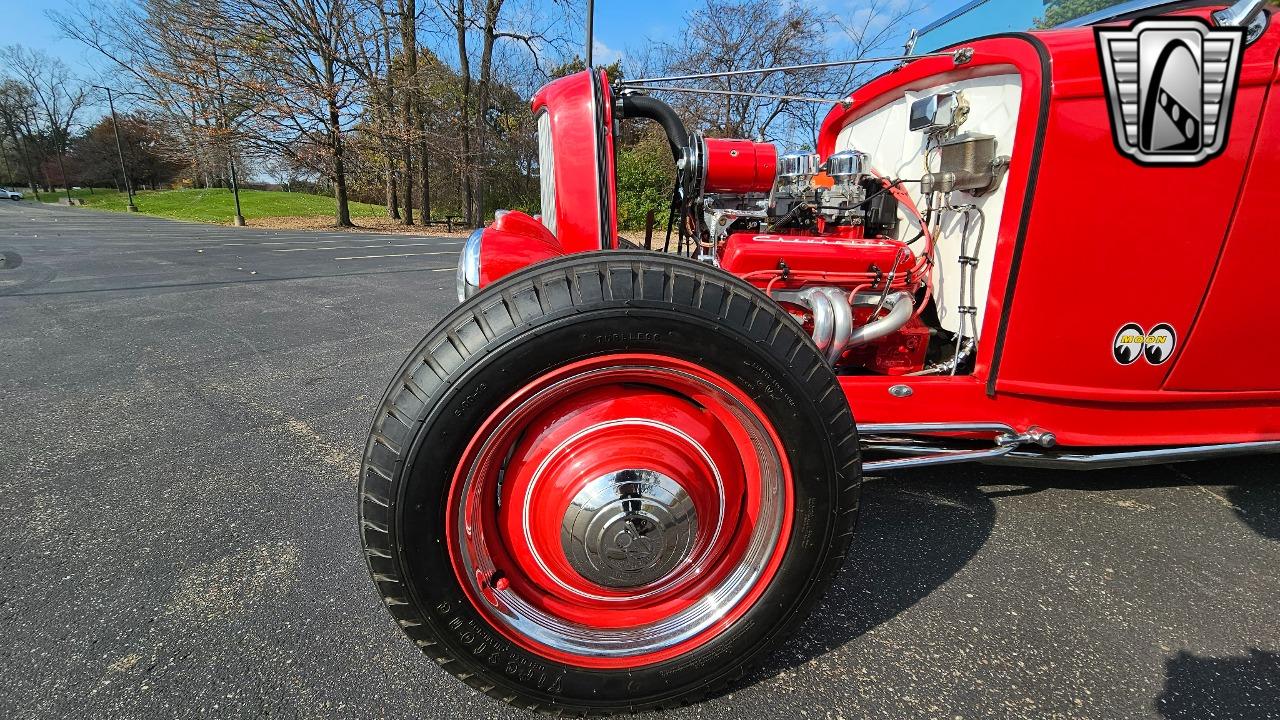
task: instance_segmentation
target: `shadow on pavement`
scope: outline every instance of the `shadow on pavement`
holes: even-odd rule
[[[868,478],[864,485],[859,525],[848,560],[823,601],[793,639],[777,650],[754,678],[768,677],[827,653],[909,609],[955,575],[980,551],[990,535],[996,517],[994,498],[1035,493],[1051,489],[1098,491],[1204,485],[1212,488],[1244,524],[1268,539],[1280,540],[1280,456],[1260,456],[1166,466],[1149,466],[1088,472],[960,465],[908,472],[889,478]],[[1171,683],[1194,684],[1195,663],[1247,664],[1260,672],[1276,672],[1275,656],[1263,653],[1246,660],[1179,659],[1178,678],[1174,680],[1174,660],[1170,664]],[[1280,719],[1280,698],[1272,694],[1271,717]],[[1167,717],[1208,717],[1194,713]]]
[[[906,473],[894,478],[870,478],[865,481],[858,529],[845,565],[817,609],[794,636],[767,661],[757,677],[767,677],[827,653],[910,608],[957,573],[976,555],[988,538],[995,519],[995,507],[972,479],[972,468],[951,473]]]
[[[1247,656],[1222,658],[1202,657],[1183,651],[1167,661],[1164,692],[1155,700],[1155,710],[1169,720],[1201,720],[1209,717],[1218,720],[1254,720],[1273,719],[1280,716],[1280,654],[1253,649]]]
[[[1280,458],[1272,456],[1265,458],[1250,458],[1248,462],[1238,462],[1234,468],[1234,486],[1227,490],[1226,497],[1233,505],[1239,519],[1260,535],[1274,541],[1280,541]],[[1280,717],[1280,703],[1276,703],[1275,715]]]
[[[1219,460],[1085,472],[999,467],[989,468],[983,476],[982,485],[1010,485],[1014,488],[988,492],[988,497],[1030,494],[1049,489],[1064,489],[1098,491],[1202,485],[1231,505],[1236,516],[1246,525],[1265,538],[1280,541],[1280,455],[1260,455]]]

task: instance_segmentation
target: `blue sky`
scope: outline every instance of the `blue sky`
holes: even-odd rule
[[[596,22],[597,52],[604,60],[630,46],[634,47],[642,43],[644,38],[668,38],[677,31],[683,14],[699,4],[699,0],[679,0],[664,2],[637,2],[633,0],[596,0]],[[0,47],[18,43],[45,50],[59,57],[81,71],[102,63],[76,43],[60,38],[60,34],[45,14],[50,10],[65,10],[71,6],[71,0],[6,0],[0,30]],[[969,0],[923,0],[924,10],[919,14],[917,23],[922,26],[965,4]],[[1033,0],[988,0],[994,4],[1039,7],[1040,3]],[[839,5],[838,1],[826,3],[833,8]]]
[[[89,65],[88,54],[79,43],[61,38],[61,33],[45,15],[48,10],[69,10],[72,6],[68,0],[4,0],[5,9],[0,17],[0,46],[19,44],[44,50],[60,57],[77,71],[85,71]]]
[[[635,47],[641,38],[667,39],[677,32],[682,18],[686,12],[702,4],[702,0],[678,0],[662,2],[640,2],[620,0],[596,0],[596,19],[597,55],[604,55],[597,60],[610,61],[629,46]],[[1030,20],[1042,11],[1043,3],[1037,0],[985,0],[1011,25],[1029,26]],[[914,25],[922,27],[973,1],[971,0],[918,0],[923,9],[915,16]],[[843,3],[853,12],[860,4],[855,0],[819,0],[819,4],[837,13]]]

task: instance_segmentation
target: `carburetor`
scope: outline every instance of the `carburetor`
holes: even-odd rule
[[[813,199],[814,177],[821,169],[819,155],[811,152],[793,152],[782,155],[778,159],[776,179],[770,197],[770,214],[776,216],[787,216],[792,214],[798,206]]]
[[[845,150],[831,155],[826,162],[826,172],[833,184],[820,192],[819,214],[829,222],[850,222],[862,217],[864,213],[863,204],[866,198],[866,191],[862,182],[867,176],[868,157],[865,153],[855,150]]]
[[[816,154],[804,152],[786,154],[779,157],[777,179],[772,193],[770,215],[777,217],[799,218],[799,210],[810,209],[804,216],[812,218],[820,218],[829,224],[848,225],[860,225],[867,212],[866,201],[870,180],[868,154],[851,149],[832,154],[823,164]]]

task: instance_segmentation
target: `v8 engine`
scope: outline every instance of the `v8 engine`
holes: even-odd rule
[[[881,175],[866,152],[850,147],[830,154],[824,161],[814,152],[779,153],[772,143],[687,134],[671,109],[650,97],[624,94],[618,101],[619,116],[654,118],[666,128],[679,171],[672,216],[677,248],[755,284],[781,304],[807,330],[831,364],[841,372],[897,375],[955,372],[971,357],[976,322],[964,317],[958,332],[941,329],[931,303],[937,253],[934,240],[944,211],[963,215],[966,235],[973,207],[952,206],[945,191],[991,186],[996,164],[987,156],[985,166],[961,166],[965,159],[994,149],[992,138],[956,136],[956,121],[927,134],[928,148],[944,158],[938,172],[909,180]],[[977,258],[966,250],[957,258],[964,291],[971,291]],[[929,200],[923,213],[903,185],[917,182]],[[973,315],[976,301],[957,307],[959,313]],[[943,198],[940,207],[933,207],[935,193]]]

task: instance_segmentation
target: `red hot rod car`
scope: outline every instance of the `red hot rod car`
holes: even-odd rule
[[[1046,31],[989,36],[902,61],[832,106],[814,153],[779,154],[771,144],[690,133],[670,107],[644,93],[675,77],[611,86],[603,71],[587,71],[552,82],[536,94],[542,214],[507,212],[469,238],[457,269],[460,304],[420,343],[392,380],[377,413],[361,468],[361,531],[371,574],[391,614],[424,652],[476,689],[521,706],[577,714],[654,708],[689,701],[736,681],[805,616],[839,568],[853,534],[861,473],[966,461],[1084,469],[1280,450],[1280,375],[1268,359],[1280,356],[1270,269],[1280,265],[1274,210],[1280,203],[1279,32],[1263,0],[1232,5],[1177,2]],[[679,253],[630,250],[616,231],[614,138],[625,117],[660,122],[678,163],[672,220]]]

